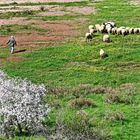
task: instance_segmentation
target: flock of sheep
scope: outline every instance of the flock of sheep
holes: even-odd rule
[[[110,33],[120,35],[125,35],[123,36],[130,34],[140,34],[140,28],[122,27],[124,26],[120,27],[116,27],[116,23],[114,22],[107,22],[105,23],[104,23],[100,25],[101,24],[96,24],[95,27],[93,25],[89,25],[89,32],[85,34],[86,41],[91,41],[93,38],[95,32],[106,33],[103,37],[103,41],[105,42],[109,42],[111,41],[110,38],[109,34],[112,34]]]
[[[111,41],[110,36],[111,32],[113,34],[122,35],[124,36],[130,34],[140,34],[140,28],[122,27],[124,26],[120,27],[117,27],[115,22],[107,22],[105,23],[104,23],[100,25],[101,24],[96,24],[95,26],[93,25],[89,25],[89,32],[86,33],[85,36],[86,41],[88,42],[92,40],[94,36],[94,33],[98,32],[103,33],[104,33],[103,37],[103,41],[105,42],[109,42]],[[107,55],[105,54],[103,49],[101,49],[100,52],[100,56],[103,57]]]

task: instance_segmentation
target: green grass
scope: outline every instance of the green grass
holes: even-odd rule
[[[22,33],[26,34],[30,34],[32,30],[33,31],[36,31],[40,33],[44,32],[43,33],[49,32],[48,31],[48,29],[42,28],[33,27],[33,25],[32,24],[24,25],[13,24],[11,25],[3,25],[0,27],[0,31],[1,29],[0,35],[4,35],[19,34],[24,34]]]
[[[34,16],[34,11],[30,11],[26,10],[27,11],[17,12],[12,12],[0,13],[0,18],[3,19],[7,19],[15,17],[30,17]]]
[[[111,135],[112,139],[117,140],[121,139],[128,140],[136,140],[140,139],[139,126],[140,117],[139,102],[140,97],[139,93],[140,89],[139,87],[140,71],[140,41],[140,35],[130,35],[123,37],[124,36],[111,35],[112,43],[103,43],[101,34],[97,33],[97,34],[91,43],[86,43],[80,40],[62,43],[56,47],[57,46],[51,46],[47,48],[39,50],[29,53],[23,55],[26,59],[26,61],[15,62],[11,62],[4,65],[2,67],[11,77],[18,76],[23,78],[27,78],[37,84],[44,83],[47,87],[51,87],[55,89],[59,87],[66,89],[71,89],[67,94],[63,94],[63,90],[59,91],[55,94],[49,92],[45,99],[53,108],[52,112],[50,114],[50,118],[46,120],[46,124],[51,128],[55,126],[56,122],[56,116],[59,112],[63,112],[62,114],[65,124],[69,125],[75,125],[71,122],[74,115],[78,110],[84,110],[89,113],[90,118],[96,117],[96,120],[92,126],[93,129],[98,130],[99,134],[103,136]],[[98,12],[94,15],[87,16],[89,19],[90,24],[95,24],[104,22],[112,20],[116,22],[118,26],[122,26],[139,27],[140,15],[140,7],[136,7],[129,5],[127,0],[107,0],[95,4]],[[110,103],[105,102],[106,94],[96,94],[90,91],[89,93],[81,89],[73,92],[72,89],[79,87],[81,84],[85,85],[89,84],[93,88],[100,85],[106,88],[111,88],[117,92],[122,84],[132,83],[136,88],[135,95],[133,95],[133,103],[129,104],[117,102],[118,103]],[[67,105],[70,101],[76,98],[78,96],[90,99],[97,105],[97,107],[71,108]],[[105,119],[105,114],[107,111],[112,112],[120,111],[124,114],[125,120],[115,121],[111,122]],[[102,48],[108,53],[109,57],[104,59],[100,59],[99,54],[99,50]],[[132,90],[130,88],[126,88],[121,94],[122,96],[126,91],[129,92]],[[67,16],[66,19],[71,19],[71,17]],[[77,5],[77,3],[73,3],[72,6]],[[78,3],[78,5],[84,5],[82,3]],[[61,17],[54,18],[57,19],[61,19]],[[53,20],[53,18],[48,18],[49,20]],[[70,3],[67,3],[66,6],[70,5]],[[47,17],[43,17],[45,21]],[[6,52],[6,49],[1,50]],[[92,4],[91,2],[87,3],[88,4]],[[73,17],[74,19],[79,17]],[[78,95],[75,94],[78,92]],[[5,54],[1,54],[5,56]]]

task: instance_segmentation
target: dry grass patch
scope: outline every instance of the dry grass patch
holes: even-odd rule
[[[119,121],[123,121],[126,120],[126,119],[123,112],[117,111],[113,112],[106,112],[105,115],[105,119],[111,122]]]
[[[109,91],[105,96],[105,102],[110,103],[120,103],[129,104],[133,104],[135,100],[135,96],[137,92],[134,84],[130,83],[126,83],[121,85],[120,86],[120,87],[116,89],[110,90]]]
[[[94,87],[88,84],[82,84],[72,90],[73,94],[76,95],[83,93],[84,94],[91,94],[89,93],[98,94],[103,94],[107,93],[111,90],[113,89],[107,87],[99,86]]]
[[[75,108],[89,107],[96,107],[96,104],[92,101],[90,99],[86,99],[86,98],[81,97],[70,101],[69,104],[70,107]]]

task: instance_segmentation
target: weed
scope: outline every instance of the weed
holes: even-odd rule
[[[105,119],[111,122],[119,121],[123,121],[126,120],[126,119],[123,112],[117,111],[113,112],[106,112],[105,115]]]
[[[60,95],[66,95],[69,91],[70,90],[62,87],[48,87],[48,94],[59,96]]]
[[[96,104],[92,101],[91,100],[80,97],[80,98],[75,99],[70,101],[69,103],[70,107],[75,108],[89,107],[96,107]]]
[[[120,103],[120,97],[119,93],[108,93],[107,95],[106,93],[105,100],[106,102],[111,103]]]

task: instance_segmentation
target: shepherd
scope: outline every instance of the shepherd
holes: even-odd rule
[[[11,36],[7,43],[9,45],[11,54],[15,53],[14,52],[15,47],[17,44],[14,36]]]

